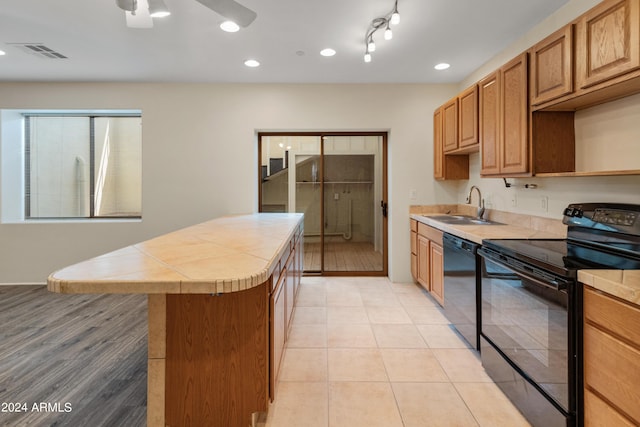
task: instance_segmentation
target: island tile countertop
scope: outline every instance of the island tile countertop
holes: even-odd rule
[[[48,279],[48,291],[60,293],[121,293],[134,294],[226,293],[249,289],[267,281],[302,220],[303,214],[260,213],[219,218],[173,232],[87,260],[52,273]]]
[[[582,283],[601,291],[634,304],[640,305],[640,270],[580,270],[578,273],[578,280]]]

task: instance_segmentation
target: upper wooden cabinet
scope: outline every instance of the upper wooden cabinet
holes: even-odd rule
[[[480,82],[480,106],[479,110],[480,122],[480,141],[482,156],[481,176],[522,176],[530,173],[529,161],[528,126],[528,83],[527,54],[523,53]]]
[[[441,107],[443,116],[443,149],[444,153],[465,154],[478,151],[478,85],[474,85],[446,103]]]
[[[535,45],[531,50],[531,105],[539,105],[573,92],[573,25],[567,25]]]
[[[434,113],[433,138],[434,154],[434,177],[438,180],[447,180],[468,179],[469,173],[469,161],[468,156],[454,155],[445,155],[443,149],[444,143],[443,126],[444,106],[437,109]]]
[[[478,86],[474,85],[461,93],[458,97],[458,148],[466,148],[478,145]]]
[[[442,106],[442,133],[443,147],[444,153],[458,149],[458,99],[454,98]]]
[[[576,61],[577,83],[580,88],[586,88],[603,82],[634,70],[640,68],[640,0],[606,0],[580,17],[577,24],[576,33],[577,48],[576,53]]]
[[[496,71],[479,82],[479,126],[481,153],[481,175],[494,175],[500,173],[499,158],[500,112],[500,72]]]

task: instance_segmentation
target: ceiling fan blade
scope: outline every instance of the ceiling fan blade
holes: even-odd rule
[[[137,7],[135,12],[125,11],[126,23],[128,28],[148,29],[153,27],[153,20],[149,13],[149,8],[147,0],[137,0]]]
[[[197,1],[225,18],[234,22],[241,27],[246,27],[252,23],[256,19],[257,15],[253,10],[249,9],[233,0],[195,0]]]

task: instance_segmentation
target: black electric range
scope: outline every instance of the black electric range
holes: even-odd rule
[[[582,287],[577,284],[577,272],[581,269],[640,269],[640,205],[601,203],[570,204],[565,210],[563,221],[568,227],[567,239],[504,239],[483,241],[483,246],[478,252],[481,262],[481,353],[483,364],[490,375],[534,426],[579,426],[583,425],[582,414],[581,350],[582,346]]]

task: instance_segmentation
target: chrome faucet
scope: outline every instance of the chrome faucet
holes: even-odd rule
[[[478,201],[477,218],[481,220],[483,216],[485,211],[484,203],[484,199],[482,199],[481,191],[480,190],[477,186],[473,185],[470,190],[469,194],[466,199],[466,203],[469,204],[471,203],[471,199],[472,193],[474,189],[477,190],[478,196]]]

